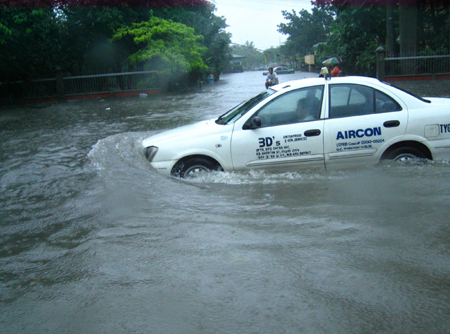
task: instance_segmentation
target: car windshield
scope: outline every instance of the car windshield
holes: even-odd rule
[[[277,91],[270,89],[263,92],[250,99],[239,104],[224,114],[219,117],[215,122],[222,125],[231,124],[236,121],[257,104],[271,95]]]

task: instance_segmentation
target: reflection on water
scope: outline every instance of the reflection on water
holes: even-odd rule
[[[0,253],[0,330],[5,333],[126,333],[130,332],[147,333],[366,333],[443,333],[448,331],[450,304],[450,232],[448,217],[450,167],[446,161],[408,164],[385,164],[368,168],[342,171],[318,171],[215,173],[190,182],[161,176],[152,170],[142,154],[142,140],[152,134],[174,127],[218,116],[238,103],[264,90],[264,78],[260,72],[224,75],[221,81],[197,91],[142,99],[80,101],[48,106],[44,108],[16,107],[0,111],[1,196]],[[308,76],[305,72],[280,77],[281,81]]]

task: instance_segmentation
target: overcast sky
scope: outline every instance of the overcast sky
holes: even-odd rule
[[[224,16],[229,27],[225,31],[232,33],[232,43],[245,44],[246,41],[253,42],[256,48],[263,50],[277,46],[286,41],[287,36],[282,34],[277,31],[277,25],[283,22],[286,23],[281,12],[283,9],[291,12],[293,8],[297,13],[303,9],[310,11],[312,7],[311,0],[208,0],[215,3],[217,9],[215,16]]]

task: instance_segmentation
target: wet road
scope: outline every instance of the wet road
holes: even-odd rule
[[[450,227],[448,218],[450,198],[450,165],[446,162],[406,165],[385,165],[350,171],[306,171],[286,173],[220,173],[198,182],[187,182],[163,177],[152,171],[142,154],[141,139],[162,130],[218,116],[239,102],[263,90],[264,78],[260,72],[223,75],[221,82],[206,86],[200,91],[141,99],[78,101],[38,108],[24,107],[0,110],[0,187],[0,333],[450,333]],[[297,73],[280,77],[281,82],[309,75]]]

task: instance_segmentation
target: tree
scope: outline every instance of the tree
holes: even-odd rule
[[[262,51],[256,48],[253,42],[246,41],[244,45],[234,44],[231,49],[233,54],[235,54],[246,57],[242,61],[244,70],[254,70],[255,68],[264,64],[264,55]]]
[[[231,35],[224,30],[227,26],[225,18],[214,15],[215,7],[212,3],[205,6],[177,7],[168,7],[158,8],[152,11],[155,16],[185,24],[187,26],[194,28],[195,33],[204,37],[200,42],[203,46],[207,48],[205,55],[204,61],[209,68],[209,72],[214,74],[217,79],[219,78],[221,73],[225,70],[229,63],[231,56],[229,45],[231,41]]]
[[[61,33],[61,23],[58,18],[56,13],[50,8],[33,9],[27,8],[3,8],[0,12],[0,24],[2,32],[0,39],[0,74],[2,81],[26,79],[30,77],[37,77],[48,74],[49,69],[53,69],[66,59],[66,55],[62,52],[63,35]]]
[[[327,42],[329,46],[330,56],[336,56],[342,58],[345,62],[345,68],[348,73],[357,73],[367,75],[375,75],[375,51],[377,47],[384,44],[386,40],[386,15],[385,8],[381,7],[371,7],[355,6],[337,10],[337,16],[335,21],[332,26],[330,36]]]
[[[129,56],[131,63],[144,63],[148,69],[159,70],[164,76],[171,77],[179,74],[198,71],[207,68],[202,59],[202,54],[207,50],[200,46],[198,42],[203,37],[194,34],[194,29],[183,24],[155,17],[153,17],[147,22],[136,23],[129,27],[119,28],[114,35],[111,41],[118,41],[124,38],[131,38],[137,46],[141,46],[137,52]]]
[[[380,45],[384,45],[385,39],[387,42],[387,49],[389,54],[398,54],[397,49],[401,55],[408,55],[415,54],[419,51],[426,49],[430,50],[446,49],[450,49],[450,36],[446,33],[450,28],[450,9],[450,0],[332,0],[316,0],[312,2],[316,6],[324,8],[334,8],[338,17],[344,14],[353,12],[353,17],[358,24],[361,23],[358,15],[364,11],[370,15],[363,15],[367,20],[363,22],[362,28],[371,30],[370,34],[374,35],[374,26],[379,26],[379,31],[375,34],[380,37]],[[368,43],[363,43],[360,48],[369,46]],[[350,22],[352,18],[348,17],[345,21]],[[395,41],[399,41],[398,45],[395,45]],[[348,30],[341,27],[341,30]],[[381,15],[384,11],[386,15]],[[335,23],[340,23],[338,19]],[[382,23],[381,27],[378,23]]]
[[[418,25],[422,28],[417,30],[417,38],[418,50],[427,54],[435,52],[448,52],[450,49],[450,35],[447,33],[450,29],[450,1],[433,1],[432,3],[418,7],[417,16]]]
[[[214,35],[214,38],[210,42],[208,49],[206,53],[205,61],[209,68],[209,72],[214,74],[215,79],[219,81],[220,74],[226,70],[232,58],[230,51],[229,45],[230,41],[230,37],[228,33],[220,32]]]
[[[291,22],[286,23],[281,23],[278,27],[278,31],[284,34],[289,35],[285,47],[286,51],[292,55],[302,55],[309,54],[313,45],[326,41],[328,35],[329,35],[331,24],[333,21],[333,14],[329,9],[313,7],[311,13],[306,10],[302,10],[297,14],[294,9],[291,13],[287,11],[282,12],[285,19]]]
[[[21,79],[54,77],[55,68],[62,68],[67,71],[78,74],[89,73],[101,73],[106,70],[118,72],[130,70],[129,56],[138,54],[141,49],[146,47],[146,43],[135,43],[133,38],[126,38],[114,43],[109,41],[115,32],[124,27],[131,27],[134,22],[148,22],[154,17],[161,17],[193,27],[197,36],[202,35],[204,39],[196,39],[196,45],[205,47],[208,51],[193,48],[193,53],[198,52],[203,59],[203,63],[197,68],[204,68],[204,64],[210,65],[219,74],[228,62],[230,36],[223,30],[226,26],[225,19],[213,15],[214,6],[205,0],[9,0],[0,0],[0,74],[3,81],[12,81]],[[192,55],[184,54],[192,65],[195,61]],[[177,66],[183,63],[178,61]]]

